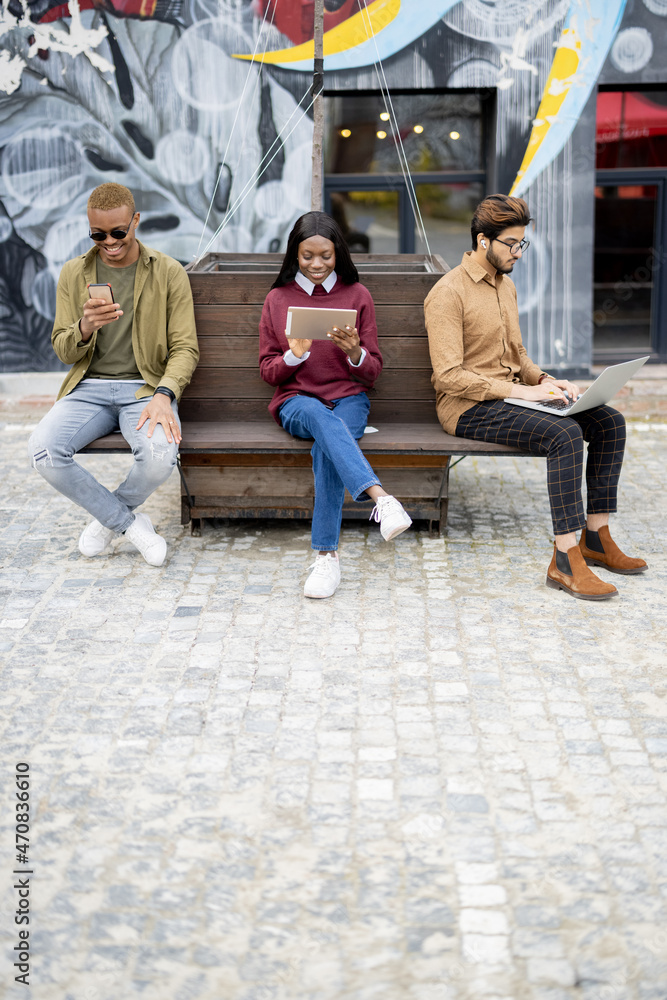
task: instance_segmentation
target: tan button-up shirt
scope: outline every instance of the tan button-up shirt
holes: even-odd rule
[[[431,290],[425,301],[425,316],[433,373],[432,382],[436,391],[436,408],[438,417],[445,431],[454,435],[459,416],[479,401],[505,398],[510,394],[512,382],[536,385],[543,371],[528,358],[522,343],[515,286],[509,277],[498,273],[494,278],[474,260],[469,250],[463,256],[461,264],[445,274]]]

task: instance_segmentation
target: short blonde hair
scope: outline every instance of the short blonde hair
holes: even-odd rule
[[[109,182],[101,185],[94,189],[90,195],[87,204],[88,209],[107,211],[126,206],[130,208],[132,216],[135,214],[135,204],[133,196],[130,190],[126,187],[117,183]]]

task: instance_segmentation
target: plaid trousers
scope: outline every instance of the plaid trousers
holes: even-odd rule
[[[496,400],[477,403],[462,414],[456,426],[456,436],[515,446],[547,458],[547,483],[554,534],[559,535],[574,532],[585,526],[585,516],[581,490],[583,469],[584,441],[589,444],[586,466],[587,513],[611,513],[617,510],[617,490],[623,459],[626,436],[625,420],[622,414],[605,404],[571,417],[560,417]]]

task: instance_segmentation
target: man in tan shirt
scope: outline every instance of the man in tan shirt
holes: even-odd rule
[[[614,512],[625,443],[624,417],[610,406],[599,406],[573,417],[561,417],[503,402],[508,397],[536,400],[579,395],[578,386],[543,372],[528,356],[522,343],[515,286],[508,276],[529,245],[524,232],[531,219],[524,200],[503,195],[491,195],[478,205],[471,224],[472,250],[464,254],[461,264],[446,274],[433,288],[424,302],[438,417],[445,431],[459,436],[517,446],[547,458],[547,477],[555,544],[545,583],[581,599],[602,600],[617,595],[616,587],[602,580],[587,567],[595,565],[620,574],[639,574],[648,568],[643,560],[624,556],[609,534],[609,513]],[[587,510],[585,515],[581,492],[585,441],[589,447],[586,467]],[[576,532],[583,530],[578,544]]]

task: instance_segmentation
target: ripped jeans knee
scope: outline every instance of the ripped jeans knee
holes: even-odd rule
[[[47,438],[42,435],[32,434],[28,443],[28,452],[31,466],[39,472],[46,475],[48,470],[52,469],[56,466],[66,464],[67,458],[56,445]]]
[[[53,458],[49,448],[43,447],[31,453],[31,466],[39,471],[42,468],[53,467]]]
[[[140,483],[144,484],[151,492],[165,481],[170,475],[177,461],[178,447],[174,442],[168,442],[163,434],[157,434],[153,437],[144,439],[141,444],[134,452],[134,465],[125,483],[118,489],[124,493],[124,487],[130,487],[130,493],[134,493],[134,489]]]
[[[175,448],[167,442],[162,443],[158,442],[150,441],[144,460],[149,460],[151,463],[175,465],[176,461],[177,452]]]

